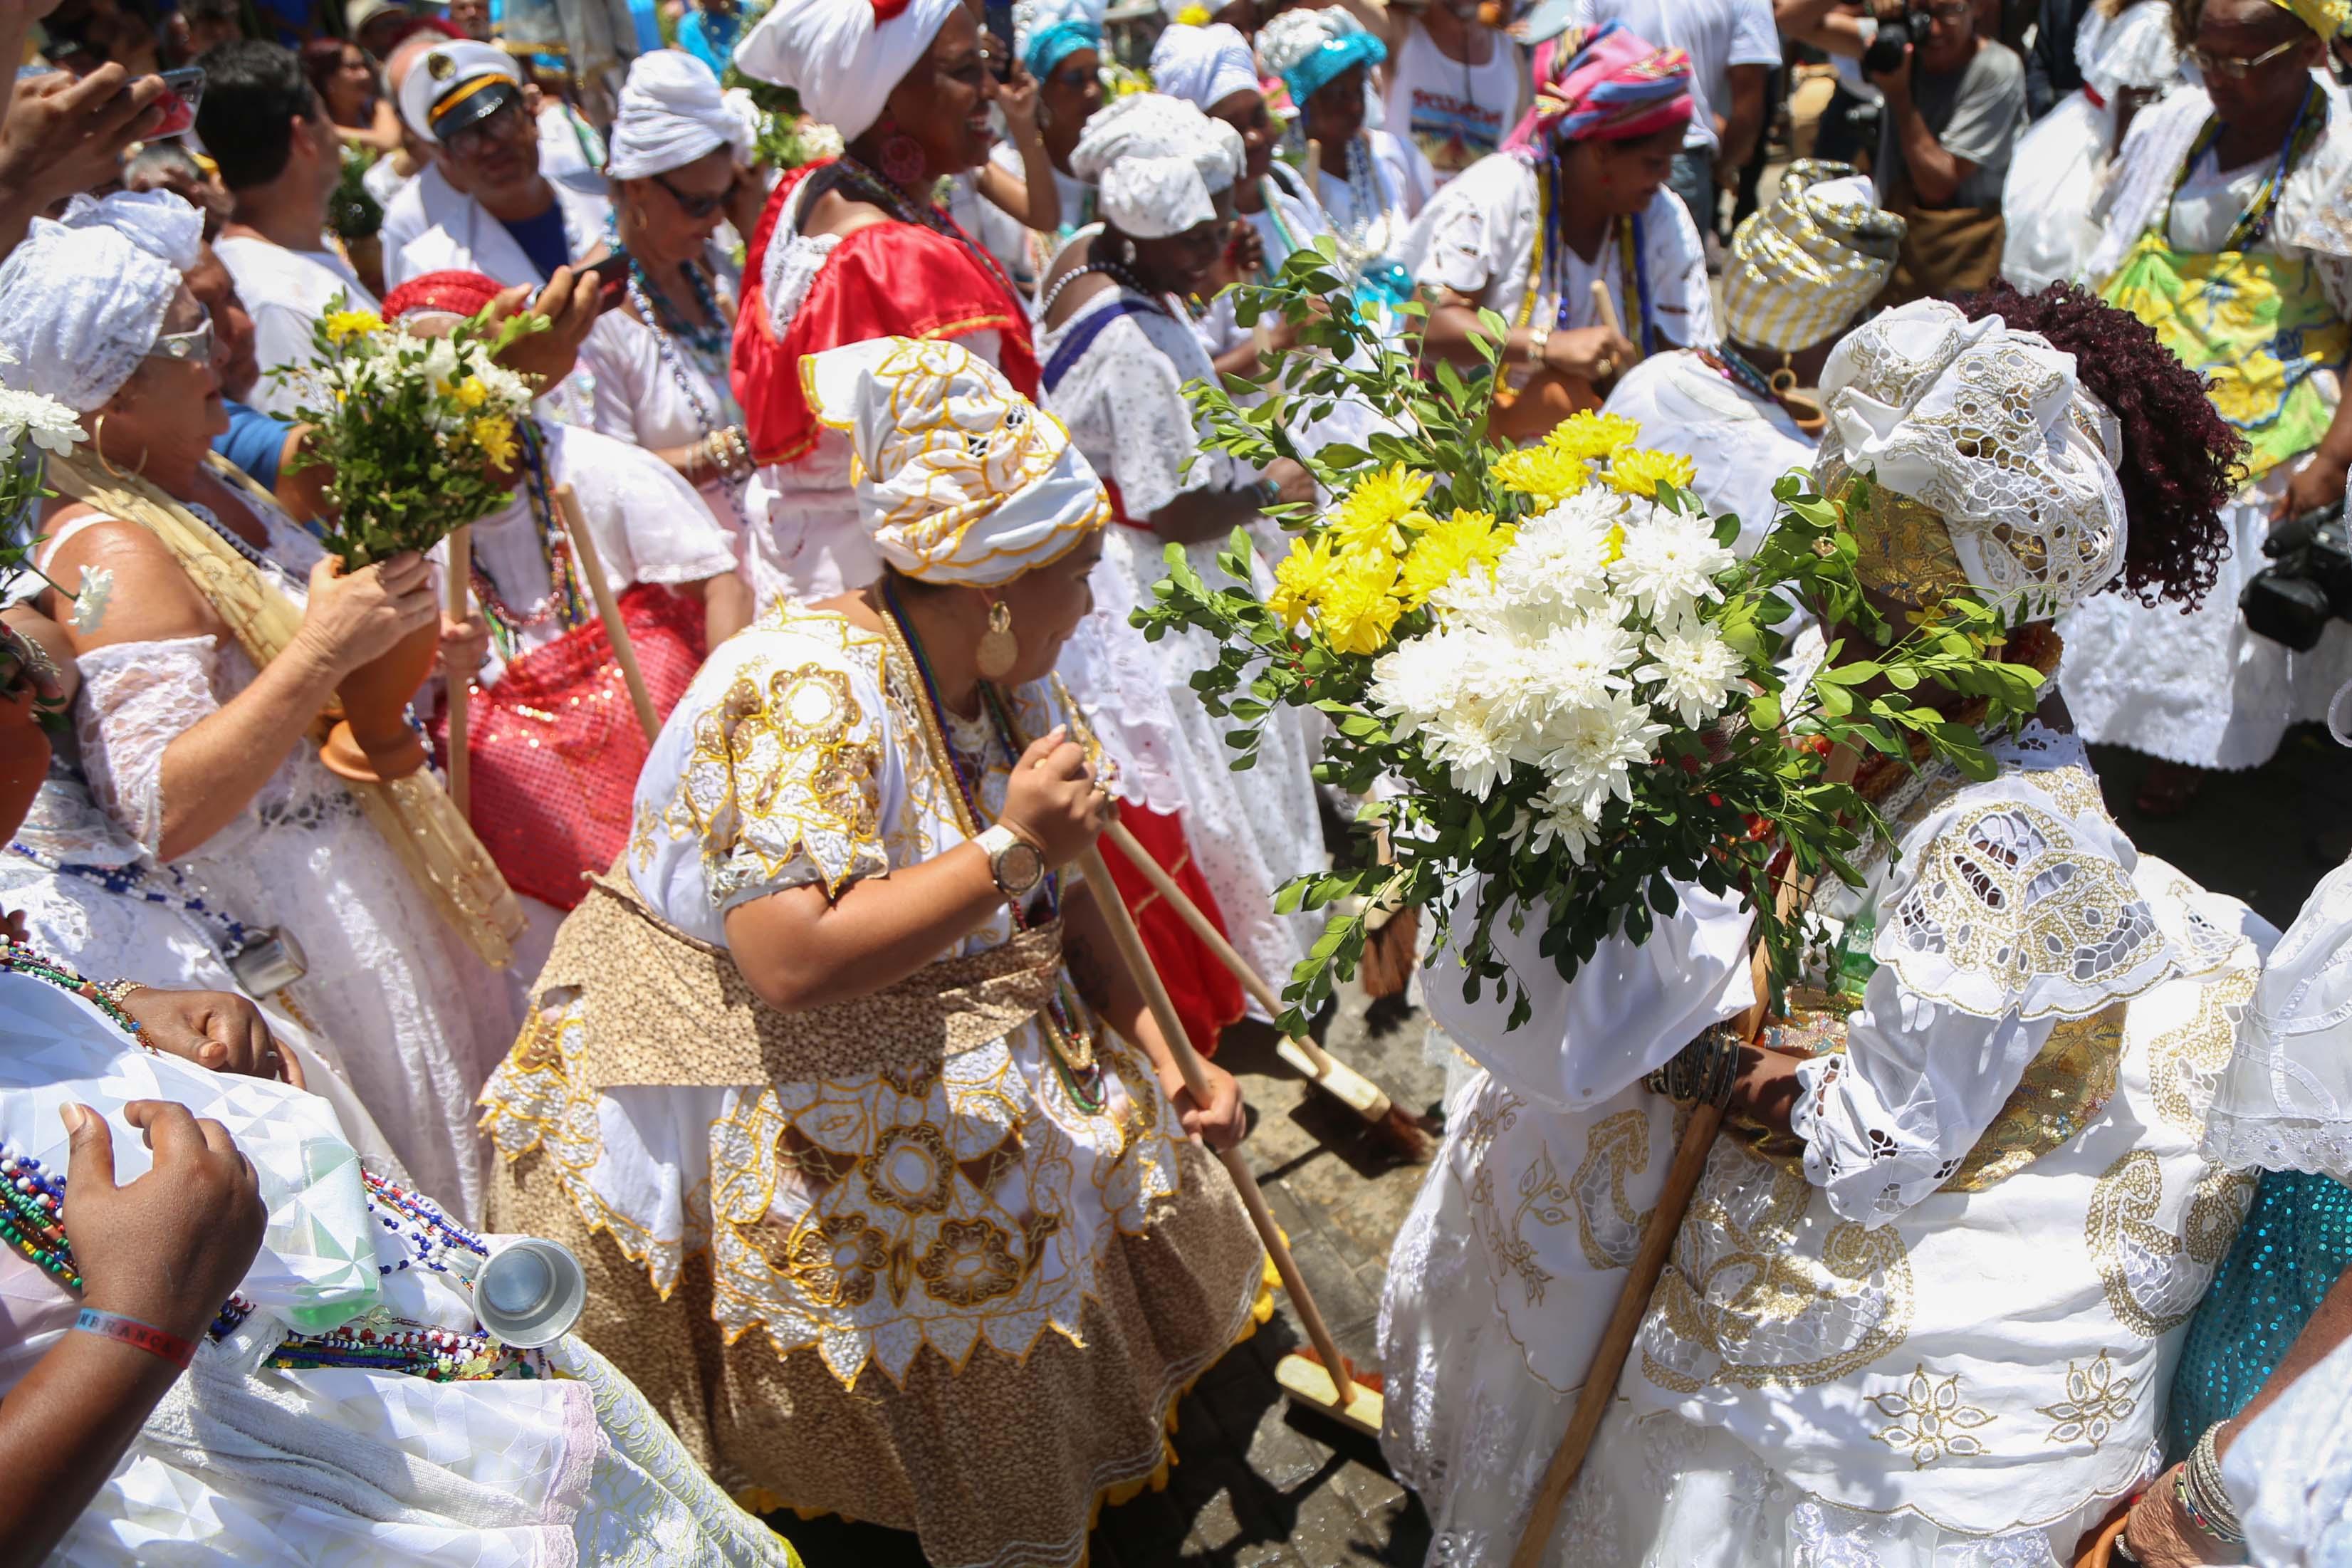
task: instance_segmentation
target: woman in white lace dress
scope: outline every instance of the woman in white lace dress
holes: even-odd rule
[[[2084,83],[2030,128],[2015,147],[2001,195],[2005,231],[2000,275],[2027,293],[2056,281],[2079,279],[2102,231],[2094,212],[2105,188],[2111,160],[2137,111],[2182,80],[2168,0],[2100,0],[2084,13],[2074,39],[2074,56]]]
[[[1213,582],[1224,577],[1216,561],[1235,529],[1261,525],[1261,510],[1279,500],[1309,500],[1312,481],[1294,464],[1265,479],[1241,469],[1226,456],[1204,449],[1182,386],[1213,375],[1207,354],[1174,301],[1197,289],[1222,250],[1231,218],[1228,193],[1242,166],[1238,138],[1224,124],[1162,94],[1127,97],[1095,116],[1073,165],[1099,184],[1105,222],[1076,234],[1048,271],[1041,324],[1045,406],[1068,425],[1072,437],[1109,483],[1120,523],[1108,531],[1096,594],[1106,611],[1149,602],[1169,543],[1181,544],[1192,567]],[[1267,726],[1254,767],[1235,773],[1223,733],[1233,726],[1202,708],[1189,678],[1219,658],[1216,641],[1195,630],[1170,634],[1146,646],[1178,742],[1172,759],[1184,800],[1186,833],[1235,945],[1260,974],[1278,983],[1305,954],[1321,923],[1315,916],[1276,914],[1272,895],[1285,881],[1327,864],[1303,731],[1294,725]],[[1251,575],[1267,592],[1272,578],[1254,549]]]
[[[88,469],[141,470],[144,479],[111,482],[182,513],[233,549],[303,611],[302,630],[283,655],[257,671],[215,601],[148,526],[79,504],[59,505],[45,521],[41,564],[49,577],[103,604],[69,626],[84,683],[74,710],[84,768],[98,802],[146,856],[183,871],[246,926],[295,932],[309,963],[289,997],[334,1032],[318,1037],[414,1177],[470,1217],[479,1212],[480,1173],[471,1098],[505,1047],[507,1013],[491,978],[369,819],[353,790],[323,768],[309,733],[342,677],[437,615],[432,578],[414,556],[337,576],[313,538],[253,493],[226,484],[204,466],[211,435],[225,426],[207,321],[178,274],[194,257],[199,220],[176,196],[155,195],[76,205],[62,225],[41,224],[0,270],[0,338],[35,386],[84,411],[94,450]]]
[[[1844,923],[1838,972],[1739,1059],[1732,1108],[1547,1561],[1737,1568],[1804,1562],[1903,1565],[2071,1563],[2075,1539],[2156,1472],[2160,1393],[2179,1334],[2244,1207],[2247,1184],[2199,1157],[2204,1103],[2256,963],[2243,909],[2139,855],[2105,815],[2085,752],[2053,699],[2017,737],[1994,740],[1992,780],[1867,762],[1856,784],[1887,818],[1896,847],[1866,864],[1866,888],[1820,894],[1815,912]],[[1669,930],[1549,996],[1540,1032],[1505,1033],[1498,1007],[1461,1005],[1446,968],[1428,977],[1432,1009],[1489,1072],[1456,1108],[1444,1160],[1399,1238],[1385,1312],[1391,1459],[1433,1506],[1443,1563],[1498,1563],[1508,1558],[1659,1187],[1675,1139],[1675,1106],[1641,1088],[1645,1070],[1719,1047],[1699,1029],[1749,1000],[1743,914],[1702,900]],[[1889,610],[1957,589],[2068,604],[2127,568],[2119,465],[2168,466],[2156,425],[2121,426],[2045,339],[1927,301],[1882,316],[1842,342],[1822,379],[1832,417],[1815,472],[1825,491],[1859,501],[1864,572]],[[2160,515],[2130,555],[2138,574],[2182,557],[2170,531],[2213,531],[2215,496]],[[2010,411],[1982,458],[1962,458],[1939,426],[1959,397]],[[2008,657],[2049,669],[2059,652],[2044,621],[2014,632]],[[2114,368],[2196,398],[2186,374],[2150,361]]]

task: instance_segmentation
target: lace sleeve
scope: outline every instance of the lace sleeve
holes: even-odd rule
[[[1872,976],[1862,1008],[1847,1021],[1847,1050],[1799,1064],[1799,1096],[1790,1114],[1791,1131],[1803,1142],[1806,1174],[1842,1216],[1873,1227],[1888,1222],[1948,1182],[1997,1116],[2055,1026],[2054,1018],[2026,1022],[2010,1015],[1989,1019],[1910,994],[1895,971],[1883,967]]]
[[[2208,1113],[2204,1146],[2206,1157],[2233,1169],[2253,1166],[2325,1173],[2352,1183],[2352,862],[2323,879],[2269,957]]]
[[[834,898],[856,878],[887,872],[889,863],[879,826],[883,759],[879,694],[845,668],[813,660],[775,670],[762,681],[739,678],[718,704],[701,717],[682,787],[701,826],[712,906],[721,911],[773,891],[816,883]]]
[[[161,766],[168,744],[220,707],[214,681],[219,655],[215,639],[207,636],[111,645],[82,655],[79,661],[83,685],[77,709],[77,731],[85,772],[98,804],[151,856],[159,855],[163,820]]]
[[[1425,287],[1445,288],[1466,297],[1480,296],[1492,279],[1495,268],[1489,243],[1489,216],[1467,181],[1458,181],[1438,194],[1421,217],[1424,229],[1418,247],[1421,254],[1413,270],[1413,282]]]

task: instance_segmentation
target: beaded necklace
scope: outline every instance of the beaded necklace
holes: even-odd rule
[[[110,892],[171,908],[191,917],[215,932],[214,947],[224,957],[237,952],[267,934],[209,905],[202,895],[191,889],[187,879],[176,866],[165,863],[149,867],[137,862],[109,866],[61,861],[44,855],[19,840],[9,841],[6,850],[49,872],[93,883]],[[171,879],[171,889],[158,884],[156,873]]]
[[[914,673],[919,697],[917,711],[927,751],[937,772],[955,786],[950,797],[957,826],[967,840],[980,837],[979,775],[968,773],[946,738],[942,706],[933,675],[887,577],[880,584],[885,606],[880,616],[888,647]],[[1057,973],[1055,988],[1039,1020],[1060,1080],[1076,1103],[1087,1113],[1098,1112],[1106,1103],[1100,1066],[1090,1030],[1074,1021],[1080,1016],[1061,973]],[[993,682],[980,682],[983,710],[1008,761],[1016,764],[1026,745]],[[1059,878],[1049,872],[1043,885],[1051,920],[1060,914]],[[1016,901],[1008,900],[1012,920],[1018,930],[1031,930],[1029,912]]]
[[[2320,89],[2315,80],[2308,86],[2294,123],[2287,136],[2279,159],[2247,204],[2221,248],[2224,252],[2246,250],[2265,237],[2274,215],[2276,202],[2289,171],[2306,153],[2328,123]],[[2218,116],[2209,120],[2195,141],[2173,184],[2175,195],[2199,161],[2213,147],[2224,127]]]
[[[64,1179],[46,1173],[39,1160],[0,1143],[0,1240],[71,1290],[79,1291],[82,1286],[62,1224]]]
[[[608,234],[615,248],[623,248],[629,258],[629,271],[625,282],[625,296],[642,321],[658,333],[680,340],[707,360],[727,354],[731,343],[731,332],[714,291],[700,268],[690,259],[678,265],[708,323],[698,327],[688,322],[670,308],[666,295],[655,286],[651,276],[636,255],[619,246],[616,217],[608,217]]]
[[[1557,166],[1556,156],[1534,166],[1537,185],[1537,233],[1524,295],[1515,325],[1523,329],[1531,323],[1543,284],[1548,280],[1554,286],[1555,330],[1567,328],[1573,306],[1561,279],[1568,250],[1561,204],[1554,200],[1552,187]],[[1630,321],[1645,358],[1656,353],[1648,280],[1639,260],[1643,226],[1640,216],[1617,217],[1612,226],[1620,260],[1620,321]]]
[[[87,980],[62,961],[51,959],[16,940],[0,934],[0,972],[20,973],[46,982],[89,1002],[141,1047],[153,1049],[144,1037],[142,1026],[94,983]]]
[[[585,624],[593,611],[582,587],[568,533],[550,498],[541,440],[533,422],[526,418],[517,423],[525,458],[526,500],[538,525],[551,584],[550,593],[538,609],[526,615],[509,605],[475,552],[471,561],[471,580],[500,659],[510,664],[517,658],[521,632],[555,621],[567,632]]]
[[[1108,277],[1121,289],[1139,297],[1149,306],[1163,314],[1171,314],[1164,302],[1166,297],[1151,290],[1129,268],[1122,264],[1104,259],[1092,259],[1059,279],[1047,291],[1038,312],[1039,321],[1044,321],[1063,291],[1079,279],[1091,273]]]

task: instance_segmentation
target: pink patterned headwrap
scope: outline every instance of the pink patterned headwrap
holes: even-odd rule
[[[1507,151],[1541,152],[1553,141],[1626,140],[1643,137],[1690,121],[1694,110],[1690,90],[1691,67],[1685,50],[1658,48],[1613,20],[1595,28],[1574,28],[1538,47],[1534,62],[1536,89],[1533,104],[1504,144]]]

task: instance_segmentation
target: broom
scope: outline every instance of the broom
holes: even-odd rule
[[[661,721],[640,669],[633,645],[572,487],[568,483],[553,486],[552,499],[562,517],[579,568],[586,579],[610,646],[623,675],[646,740],[650,745],[660,731]]]
[[[1359,1431],[1378,1436],[1384,1409],[1381,1392],[1351,1375],[1353,1368],[1339,1349],[1237,1145],[1218,1153],[1286,1289],[1314,1348],[1316,1360],[1298,1354],[1286,1355],[1276,1368],[1276,1380],[1289,1396]],[[1209,1100],[1202,1062],[1192,1045],[1167,991],[1149,956],[1132,916],[1118,893],[1097,847],[1089,847],[1075,863],[1081,877],[1098,891],[1097,900],[1127,968],[1136,980],[1196,1103],[1205,1106]]]
[[[469,796],[468,702],[472,673],[453,673],[447,680],[447,794],[460,817],[469,818]],[[469,614],[470,523],[455,529],[449,537],[446,562],[446,602],[447,614],[455,619],[465,620]]]
[[[1427,1130],[1401,1108],[1377,1084],[1333,1057],[1309,1037],[1286,1036],[1276,1047],[1285,1062],[1345,1105],[1370,1126],[1378,1141],[1401,1161],[1425,1164],[1434,1156],[1435,1142]],[[1106,836],[1203,944],[1209,948],[1271,1017],[1280,1017],[1283,1008],[1277,995],[1175,881],[1114,817]]]

